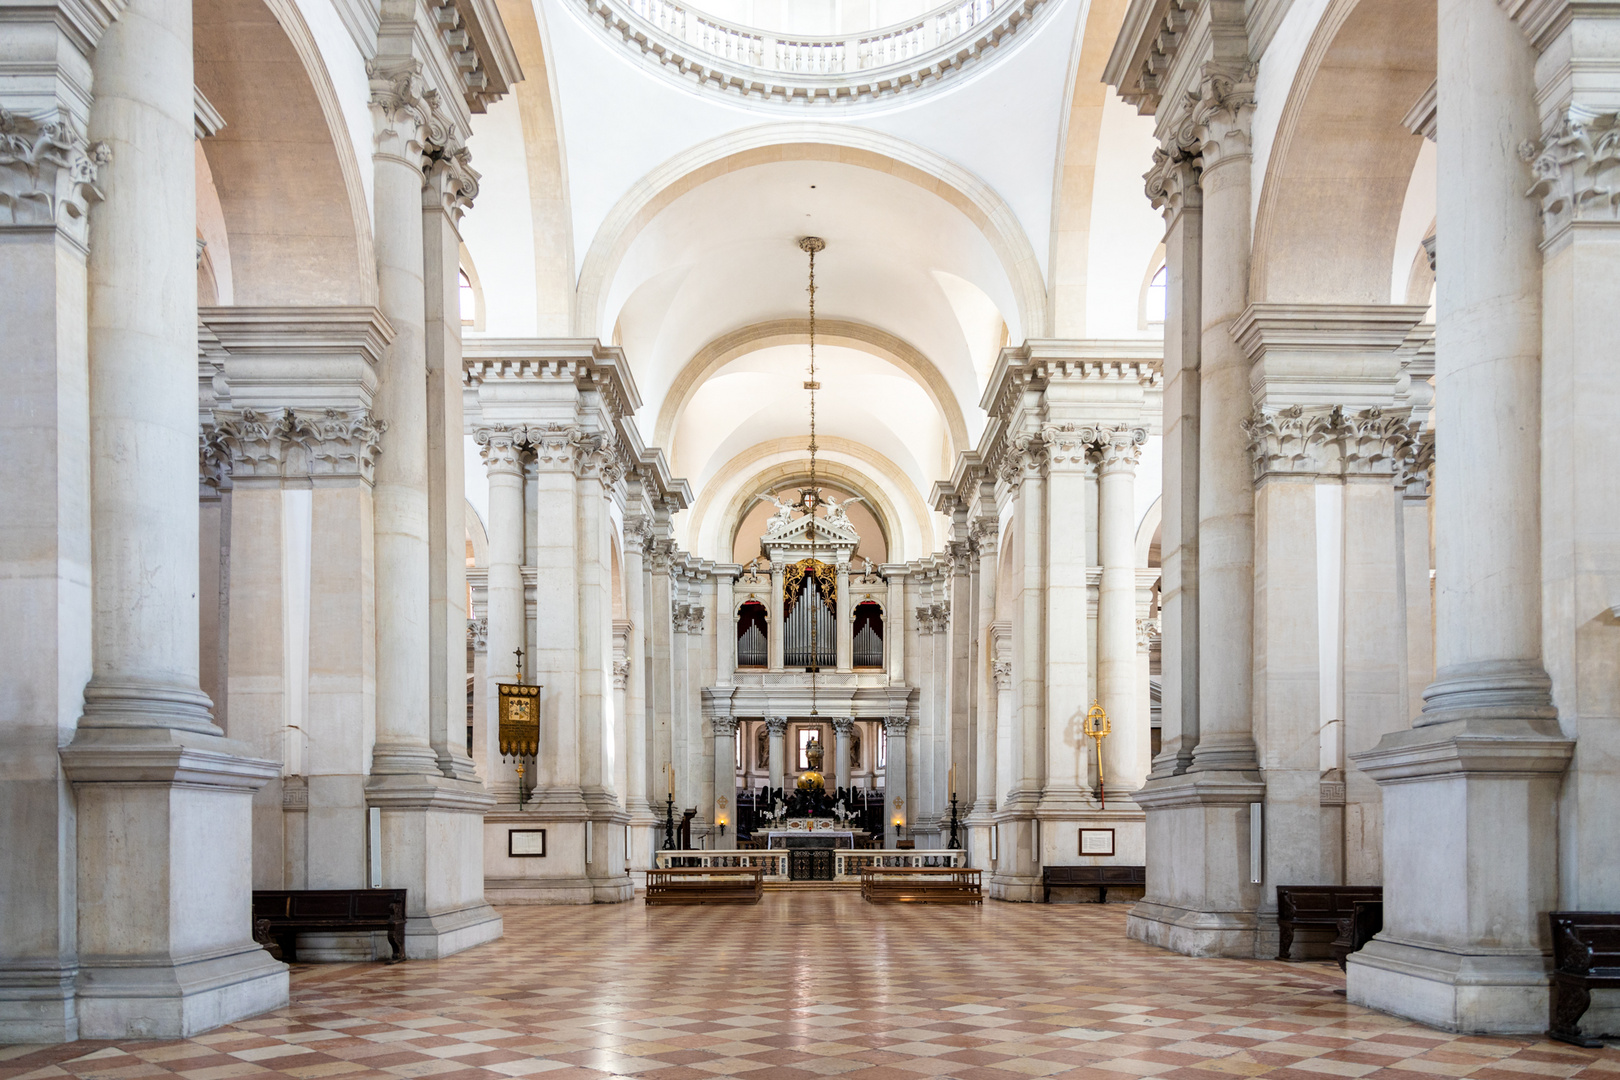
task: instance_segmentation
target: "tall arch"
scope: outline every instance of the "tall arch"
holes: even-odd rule
[[[222,116],[226,126],[202,144],[229,237],[234,303],[249,305],[375,304],[377,291],[369,209],[356,152],[351,142],[338,97],[313,36],[293,0],[196,0],[193,6],[195,83]]]
[[[808,340],[808,319],[786,319],[747,326],[716,338],[697,353],[677,375],[663,400],[655,426],[653,444],[669,448],[683,412],[705,382],[732,360],[752,352],[781,345],[802,344]],[[952,456],[971,448],[966,424],[958,401],[941,372],[924,354],[902,339],[877,328],[854,322],[822,319],[817,322],[817,342],[827,346],[845,346],[867,352],[889,362],[910,375],[930,396],[946,422]]]
[[[682,195],[723,174],[761,163],[800,160],[836,162],[876,170],[903,180],[941,198],[974,223],[998,257],[1017,305],[1014,341],[1045,332],[1047,313],[1047,293],[1035,251],[1012,210],[995,190],[972,173],[940,155],[900,139],[871,130],[840,125],[800,121],[767,124],[734,132],[695,146],[660,165],[627,191],[604,219],[582,263],[574,310],[575,336],[598,337],[604,333],[609,286],[633,240],[654,217]]]
[[[1401,0],[1331,0],[1303,57],[1281,117],[1259,202],[1251,274],[1251,297],[1255,302],[1388,304],[1393,251],[1406,192],[1422,143],[1401,122],[1436,76],[1436,8]]]

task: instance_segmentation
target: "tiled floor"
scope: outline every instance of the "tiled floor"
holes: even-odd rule
[[[95,1080],[370,1077],[481,1080],[536,1076],[549,1080],[626,1075],[651,1080],[786,1080],[837,1075],[849,1080],[1080,1078],[1087,1080],[1229,1080],[1233,1075],[1292,1080],[1424,1075],[1509,1080],[1538,1076],[1620,1080],[1620,1051],[1585,1051],[1540,1040],[1454,1037],[1351,1006],[1332,991],[1344,982],[1332,965],[1189,959],[1130,942],[1124,937],[1125,906],[987,904],[981,908],[870,907],[850,893],[770,893],[758,907],[646,909],[640,901],[616,906],[505,909],[507,938],[441,962],[296,967],[290,1008],[181,1042],[82,1043],[57,1047],[0,1047],[0,1080],[72,1076]]]

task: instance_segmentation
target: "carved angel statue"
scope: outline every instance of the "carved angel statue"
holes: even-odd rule
[[[827,507],[825,519],[830,527],[853,532],[853,525],[847,515],[847,508],[855,503],[864,501],[863,497],[857,496],[852,496],[841,503],[836,499],[824,496],[822,500]]]
[[[764,493],[758,496],[762,499],[767,499],[777,507],[775,513],[768,519],[766,536],[775,536],[785,532],[792,522],[793,504],[784,503],[771,493]]]

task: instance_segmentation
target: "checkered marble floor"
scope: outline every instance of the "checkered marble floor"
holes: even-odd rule
[[[799,1080],[836,1076],[849,1080],[1072,1078],[1079,1080],[1217,1080],[1263,1076],[1276,1080],[1427,1076],[1511,1080],[1545,1077],[1620,1080],[1620,1051],[1585,1051],[1543,1040],[1455,1037],[1349,1005],[1335,991],[1344,981],[1333,965],[1184,958],[1126,940],[1124,906],[987,904],[980,908],[869,906],[848,892],[773,893],[756,907],[645,908],[641,901],[612,906],[505,909],[506,939],[439,962],[294,967],[290,1008],[183,1041],[0,1048],[0,1080],[185,1078],[498,1080],[534,1076],[547,1080],[631,1076],[646,1080]]]

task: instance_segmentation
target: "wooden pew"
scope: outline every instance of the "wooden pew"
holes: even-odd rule
[[[1051,891],[1055,887],[1096,887],[1099,894],[1098,903],[1107,903],[1107,888],[1112,887],[1145,887],[1146,866],[1113,865],[1066,866],[1043,866],[1042,872],[1043,900],[1049,904]]]
[[[693,867],[649,869],[646,874],[645,902],[648,906],[665,905],[726,904],[757,904],[763,895],[763,867]]]
[[[1299,930],[1327,930],[1337,935],[1339,919],[1353,917],[1355,901],[1382,901],[1382,886],[1353,886],[1303,885],[1299,886],[1277,886],[1278,924],[1280,934],[1278,960],[1288,960],[1295,932]]]
[[[1331,947],[1332,956],[1342,971],[1346,970],[1348,956],[1359,950],[1383,928],[1383,906],[1381,901],[1356,900],[1352,902],[1352,915],[1338,919],[1338,935]]]
[[[407,889],[357,889],[352,890],[254,890],[253,895],[253,922],[255,939],[278,959],[288,962],[296,961],[296,939],[299,932],[325,932],[332,933],[385,931],[393,951],[389,964],[405,960],[404,938]]]
[[[1567,911],[1549,913],[1554,951],[1552,1024],[1547,1033],[1552,1038],[1579,1046],[1593,1048],[1603,1046],[1603,1040],[1581,1034],[1580,1021],[1590,1005],[1592,989],[1620,989],[1620,912]]]
[[[862,867],[861,886],[863,900],[875,903],[905,902],[961,904],[982,904],[981,871],[976,869],[942,867],[938,868],[904,867],[892,868]]]

